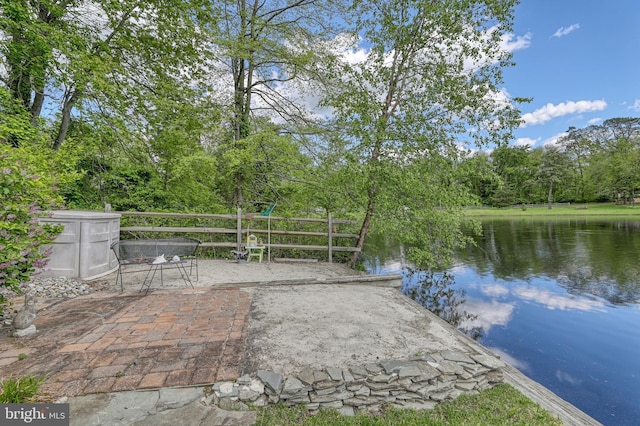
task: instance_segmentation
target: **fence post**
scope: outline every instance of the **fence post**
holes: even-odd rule
[[[239,251],[241,250],[242,238],[242,211],[241,207],[238,207],[237,210],[237,250]]]
[[[328,259],[329,263],[332,263],[332,249],[333,245],[332,242],[333,234],[332,217],[331,213],[328,213],[328,221],[327,219],[328,225]]]

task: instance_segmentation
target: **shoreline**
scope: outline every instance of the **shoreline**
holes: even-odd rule
[[[499,357],[398,291],[398,276],[347,275],[356,272],[337,264],[259,264],[201,260],[199,267],[199,279],[195,289],[187,288],[178,276],[165,273],[163,288],[156,282],[147,296],[140,296],[137,281],[131,280],[125,282],[126,291],[114,293],[107,290],[74,299],[55,300],[52,306],[43,308],[43,316],[52,319],[71,311],[84,314],[85,322],[96,315],[87,312],[105,302],[118,304],[112,311],[103,311],[98,329],[106,330],[109,323],[125,325],[139,314],[141,323],[124,329],[144,330],[148,327],[141,307],[157,302],[174,304],[168,312],[188,312],[194,301],[210,296],[213,303],[221,295],[237,294],[243,302],[245,316],[238,317],[238,308],[229,309],[222,306],[223,319],[235,311],[236,320],[228,331],[243,347],[241,360],[237,358],[239,347],[229,354],[231,358],[223,364],[226,376],[217,375],[217,379],[232,379],[259,369],[273,371],[280,374],[297,373],[308,368],[345,368],[355,363],[361,365],[385,359],[407,360],[419,353],[435,353],[448,350],[483,354],[498,361]],[[505,367],[505,381],[568,425],[600,424],[584,413],[511,367]],[[97,328],[86,323],[88,334],[58,319],[57,328],[46,330],[46,323],[37,328],[51,334],[51,347],[42,354],[44,365],[55,365],[64,369],[64,364],[51,363],[51,357],[77,353],[86,362],[91,362],[91,340],[109,336],[90,338]],[[97,359],[116,359],[126,356],[128,345],[119,347],[112,339],[112,344],[104,347],[105,356],[96,351]],[[71,406],[81,407],[85,403],[100,404],[93,395],[70,397]],[[34,369],[38,369],[38,340],[24,340],[35,345],[31,351],[19,349],[29,354],[26,362],[34,362]],[[74,389],[86,379],[74,379],[68,382],[50,382],[64,394],[64,389]],[[208,302],[193,320],[200,322],[207,314]],[[61,371],[52,377],[66,378],[72,373]],[[372,281],[390,279],[388,284],[375,285]],[[72,340],[59,341],[60,337],[75,334]],[[87,368],[88,379],[95,374],[94,368]],[[107,278],[115,289],[115,274]],[[127,379],[132,380],[127,374],[112,383]],[[114,389],[127,390],[120,387],[110,387],[107,394]],[[3,371],[9,366],[3,357]],[[105,366],[98,369],[124,369]]]

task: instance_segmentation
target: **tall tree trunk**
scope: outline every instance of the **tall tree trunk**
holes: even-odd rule
[[[249,50],[232,60],[234,77],[234,141],[237,148],[241,148],[242,140],[248,137],[250,133],[250,116],[254,67],[253,60],[253,50]],[[245,1],[241,0],[238,5],[240,9],[240,43],[250,45],[258,38],[254,33],[253,23],[259,8],[259,2],[256,0],[252,7],[251,16],[247,16],[246,5]],[[237,170],[235,177],[235,186],[233,195],[236,207],[241,208],[244,200],[243,191],[242,187],[245,180],[242,170]]]
[[[548,209],[552,209],[553,195],[553,180],[550,180],[550,183],[548,197]]]
[[[35,93],[33,102],[31,106],[31,114],[32,118],[31,121],[34,126],[37,124],[37,121],[41,114],[45,96],[44,95],[44,80],[39,86],[35,88]]]
[[[356,245],[357,251],[354,251],[348,264],[350,267],[354,266],[361,254],[368,233],[371,225],[375,210],[375,206],[377,189],[377,183],[372,182],[368,190],[368,202],[366,212],[361,227]]]
[[[71,112],[75,104],[79,98],[79,91],[74,88],[70,94],[69,90],[65,96],[65,100],[62,111],[62,117],[57,137],[53,145],[53,150],[58,150],[64,141],[67,135],[70,126],[71,118]]]
[[[376,200],[377,198],[378,184],[376,179],[370,179],[370,184],[367,193],[367,206],[364,218],[360,230],[358,239],[355,246],[358,250],[354,251],[349,262],[350,267],[354,266],[361,254],[368,233],[370,229],[372,220],[375,213]],[[380,153],[380,144],[378,143],[375,147],[368,164],[372,165],[375,164],[378,160]]]

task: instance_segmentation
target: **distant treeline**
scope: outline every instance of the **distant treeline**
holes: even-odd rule
[[[489,152],[479,152],[461,162],[466,172],[464,183],[479,199],[482,204],[499,207],[521,204],[564,202],[580,203],[589,202],[614,202],[625,204],[633,202],[640,195],[640,118],[615,118],[604,121],[601,125],[593,125],[582,129],[570,128],[556,144],[533,149],[526,146],[504,146]]]

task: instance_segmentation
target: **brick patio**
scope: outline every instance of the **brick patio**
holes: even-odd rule
[[[251,301],[248,293],[237,288],[218,289],[210,288],[156,290],[143,297],[138,293],[100,293],[87,297],[58,301],[40,308],[35,324],[38,330],[37,335],[17,340],[8,334],[8,327],[4,327],[0,340],[0,363],[2,377],[32,374],[48,377],[41,390],[56,395],[76,396],[83,394],[176,386],[200,385],[239,378],[248,327],[248,315]]]

